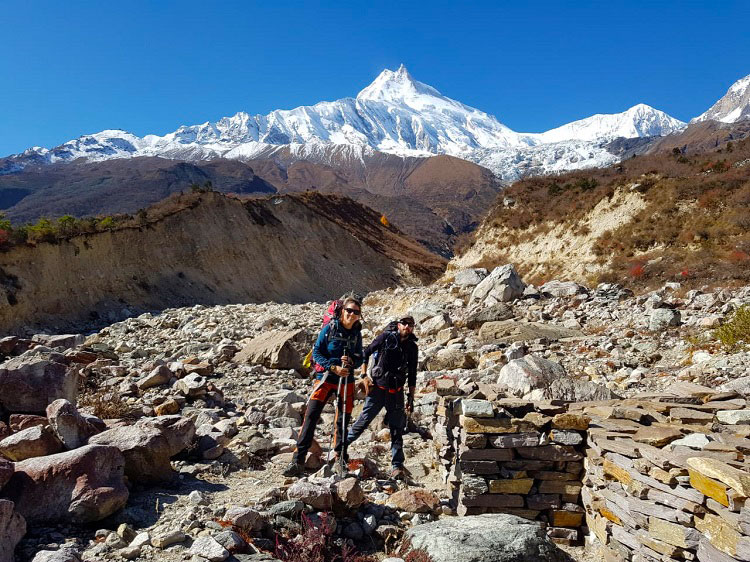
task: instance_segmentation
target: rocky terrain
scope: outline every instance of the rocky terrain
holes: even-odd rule
[[[349,474],[342,478],[325,466],[334,409],[326,409],[303,479],[285,479],[280,472],[291,456],[311,384],[300,364],[320,326],[325,303],[197,305],[141,314],[86,334],[53,335],[30,332],[0,339],[0,456],[0,561],[18,561],[140,560],[369,560],[397,561],[583,559],[598,555],[608,560],[644,560],[747,560],[742,489],[747,416],[744,396],[750,392],[750,353],[716,329],[740,333],[750,299],[750,286],[687,291],[675,282],[638,295],[614,283],[588,287],[573,282],[550,281],[539,287],[526,284],[510,264],[491,270],[461,269],[431,285],[372,291],[364,300],[364,337],[367,342],[392,318],[409,312],[417,319],[420,348],[417,403],[405,441],[409,478],[397,482],[384,476],[389,464],[388,430],[376,422],[350,450]],[[714,454],[708,444],[734,435],[734,458],[715,466],[688,461],[691,471],[664,462],[660,466],[622,461],[643,453],[625,454],[635,420],[650,431],[669,426],[671,433],[659,446],[681,437],[686,457]],[[675,494],[684,486],[693,502],[674,506],[676,516],[657,511],[652,500],[630,483],[640,466]],[[492,496],[493,505],[516,501],[519,492],[546,495],[539,509],[501,506],[503,513],[465,514],[466,498]],[[634,494],[652,517],[603,521],[609,504],[597,504],[589,497],[611,497],[611,502]],[[573,481],[537,489],[553,472]],[[496,461],[514,456],[529,460],[499,469]],[[718,509],[708,499],[721,496],[717,489],[733,498]],[[674,546],[679,531],[690,545]],[[679,395],[671,394],[675,382],[686,385]],[[684,530],[663,526],[665,516]],[[551,455],[568,455],[559,467]]]

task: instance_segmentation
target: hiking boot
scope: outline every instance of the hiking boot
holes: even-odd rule
[[[393,467],[389,475],[391,479],[402,480],[404,480],[406,476],[406,472],[404,468],[402,467]]]
[[[291,462],[285,469],[282,474],[287,477],[298,477],[304,474],[304,465],[295,462]]]

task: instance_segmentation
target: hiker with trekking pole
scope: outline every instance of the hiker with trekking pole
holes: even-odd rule
[[[406,475],[404,467],[403,437],[407,423],[407,415],[413,412],[418,356],[417,338],[414,334],[415,321],[413,317],[405,316],[396,321],[389,323],[385,330],[364,350],[363,364],[367,365],[369,357],[373,356],[373,365],[369,373],[365,372],[363,378],[367,394],[362,412],[349,431],[346,441],[348,445],[360,436],[382,409],[386,408],[386,421],[390,430],[391,444],[392,468],[390,475],[392,478],[405,479]],[[408,393],[405,406],[404,389],[408,382]]]
[[[336,396],[336,415],[332,449],[336,451],[336,459],[345,470],[346,454],[346,444],[345,439],[353,407],[355,384],[354,371],[363,364],[363,351],[361,331],[361,300],[352,295],[347,295],[333,302],[324,316],[324,325],[318,336],[312,352],[313,367],[316,381],[307,405],[304,421],[298,437],[297,446],[292,461],[282,473],[286,476],[301,476],[304,472],[304,466],[307,454],[312,444],[316,427],[325,405],[332,396]]]

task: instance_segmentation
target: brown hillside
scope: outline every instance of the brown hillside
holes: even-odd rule
[[[715,150],[685,155],[680,149],[632,158],[610,168],[519,181],[505,190],[478,231],[475,240],[451,265],[452,269],[474,265],[491,266],[511,261],[537,283],[554,277],[570,277],[592,285],[600,281],[617,281],[640,287],[660,285],[666,281],[679,281],[689,286],[750,282],[750,138],[723,144]]]
[[[260,302],[301,302],[330,299],[348,289],[363,292],[401,284],[430,282],[442,272],[446,261],[430,253],[392,227],[380,225],[379,214],[348,199],[314,194],[299,196],[276,196],[242,201],[213,192],[176,196],[147,211],[144,221],[133,220],[109,231],[83,234],[51,242],[17,245],[0,254],[0,333],[43,327],[59,331],[113,320],[127,314],[185,305]]]

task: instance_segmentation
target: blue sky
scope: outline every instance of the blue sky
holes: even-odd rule
[[[80,135],[110,128],[125,129],[138,135],[169,132],[184,124],[197,124],[241,111],[260,113],[354,95],[386,67],[394,69],[403,62],[415,78],[464,103],[486,111],[516,131],[539,132],[596,113],[620,112],[642,101],[685,121],[703,112],[738,79],[750,73],[750,2],[455,2],[277,2],[50,2],[3,0],[0,43],[0,157],[36,145],[51,147]]]

